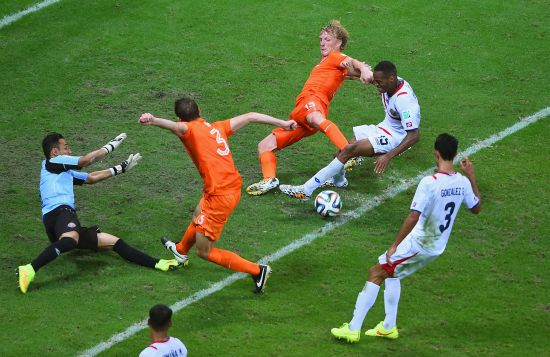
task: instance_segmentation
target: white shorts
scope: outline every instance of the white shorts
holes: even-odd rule
[[[379,127],[375,125],[362,125],[354,127],[353,128],[354,135],[357,140],[361,140],[368,139],[371,143],[373,147],[375,154],[383,154],[389,152],[400,144],[404,137],[404,136],[396,133],[392,133]]]
[[[440,255],[429,254],[421,250],[419,245],[408,235],[398,246],[395,252],[391,257],[392,265],[387,264],[386,257],[386,252],[378,258],[379,262],[382,266],[392,277],[402,279],[412,274],[418,270],[424,267],[436,259]]]

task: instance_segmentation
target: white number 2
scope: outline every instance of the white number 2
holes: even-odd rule
[[[213,127],[210,131],[211,136],[212,135],[216,134],[216,142],[219,144],[223,145],[223,150],[219,148],[216,150],[219,155],[223,156],[227,156],[230,152],[230,150],[225,139],[221,137],[220,131]]]

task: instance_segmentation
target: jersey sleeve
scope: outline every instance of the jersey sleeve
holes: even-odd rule
[[[86,180],[89,175],[88,173],[79,171],[69,170],[69,173],[72,175],[73,179],[73,185],[80,185],[84,184]]]
[[[336,67],[337,68],[341,68],[341,63],[348,58],[350,58],[348,56],[340,52],[330,52],[327,59],[329,65]]]
[[[472,209],[473,208],[479,204],[479,199],[475,194],[471,185],[470,181],[466,178],[463,179],[466,181],[465,186],[465,190],[463,203],[468,209]]]
[[[430,201],[430,197],[429,182],[434,179],[429,176],[422,179],[419,184],[416,191],[411,204],[410,209],[421,213],[425,210],[428,205]]]
[[[74,169],[78,170],[82,168],[78,164],[80,157],[64,155],[60,155],[46,160],[45,166],[46,170],[52,173],[58,174],[64,172]]]
[[[396,104],[396,108],[399,113],[403,127],[407,131],[414,130],[418,130],[420,123],[420,107],[417,100],[412,94],[408,93],[399,93],[397,99]]]
[[[212,123],[212,127],[213,126],[221,132],[225,134],[226,138],[227,137],[231,136],[234,132],[232,131],[230,123],[230,119],[226,119],[226,120],[219,121]]]

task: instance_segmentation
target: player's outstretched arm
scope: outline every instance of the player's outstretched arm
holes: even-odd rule
[[[250,123],[255,123],[268,124],[279,127],[283,128],[286,130],[295,130],[297,123],[293,120],[281,120],[265,114],[253,112],[244,114],[235,117],[230,120],[231,130],[235,132]]]
[[[407,132],[406,136],[400,144],[392,150],[385,154],[378,157],[375,164],[374,171],[379,174],[384,172],[392,158],[404,152],[416,144],[420,139],[419,130],[412,130]]]
[[[93,172],[89,174],[85,181],[86,184],[94,184],[119,174],[124,173],[136,166],[140,159],[141,159],[141,155],[138,153],[134,154],[131,154],[128,159],[117,165],[109,169],[97,171]]]
[[[479,203],[474,207],[469,210],[473,213],[478,214],[481,210],[481,198],[479,190],[477,184],[474,170],[474,166],[468,157],[464,157],[460,162],[460,166],[466,176],[470,182],[474,193],[477,197],[479,199]]]
[[[143,113],[139,119],[139,123],[143,125],[151,125],[166,129],[171,131],[179,137],[184,134],[188,130],[188,126],[183,122],[173,122],[175,121],[159,118],[158,118],[149,113]]]
[[[395,252],[398,246],[406,236],[410,233],[417,223],[420,217],[420,212],[412,210],[409,214],[405,219],[399,231],[396,236],[394,243],[388,248],[386,255],[386,259],[388,264],[392,264],[390,258]]]
[[[357,60],[350,57],[341,63],[342,66],[347,67],[348,71],[347,75],[349,79],[360,79],[362,83],[367,84],[373,83],[373,73],[371,67],[367,64],[358,60]]]
[[[121,133],[116,137],[98,150],[95,150],[81,157],[78,162],[78,166],[82,167],[86,167],[104,158],[105,156],[113,151],[126,139],[127,135],[126,133]]]

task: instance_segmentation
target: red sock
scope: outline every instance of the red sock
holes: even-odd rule
[[[341,150],[349,143],[338,127],[331,120],[325,119],[319,126],[321,130],[338,149]]]
[[[189,251],[195,243],[196,237],[196,228],[195,223],[191,222],[183,236],[180,242],[176,244],[176,248],[178,252],[184,255],[187,255]]]
[[[239,272],[247,273],[255,276],[259,275],[260,271],[260,267],[257,263],[253,263],[249,261],[244,259],[238,255],[230,251],[220,249],[216,248],[212,248],[208,256],[208,260],[219,265],[231,270]]]
[[[276,166],[277,160],[275,155],[274,152],[270,151],[266,151],[259,155],[259,158],[262,170],[263,178],[272,178],[276,177]]]

